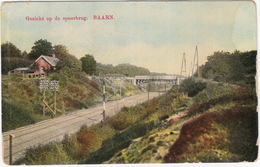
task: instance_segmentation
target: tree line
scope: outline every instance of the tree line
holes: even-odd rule
[[[156,73],[151,73],[148,69],[128,64],[120,64],[116,66],[109,64],[105,64],[97,63],[93,55],[89,54],[85,54],[81,59],[77,59],[76,56],[72,55],[69,51],[65,45],[52,45],[52,43],[46,40],[41,39],[36,41],[32,47],[30,53],[25,52],[27,51],[22,51],[12,43],[10,42],[3,43],[1,46],[2,62],[2,74],[7,74],[9,71],[19,67],[30,67],[32,71],[38,66],[33,65],[35,60],[42,55],[50,56],[54,53],[60,61],[58,63],[56,67],[56,72],[64,68],[71,71],[85,71],[88,75],[109,76],[125,76],[146,75],[153,75]]]
[[[202,77],[207,79],[211,79],[215,81],[227,82],[241,84],[255,84],[256,66],[256,58],[257,52],[258,51],[255,50],[251,51],[242,52],[238,51],[234,51],[233,53],[220,51],[222,52],[216,52],[215,51],[213,55],[208,56],[207,60],[208,60],[205,64],[200,67],[200,72],[202,73]]]

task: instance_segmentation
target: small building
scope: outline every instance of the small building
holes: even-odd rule
[[[8,75],[13,74],[28,74],[29,72],[29,68],[27,67],[20,67],[15,69],[14,69],[8,72]]]
[[[47,71],[55,70],[56,66],[59,61],[58,57],[57,59],[54,53],[52,56],[48,56],[42,55],[38,58],[37,58],[32,66],[34,65],[35,66],[35,70],[31,69],[28,67],[20,67],[12,70],[8,72],[8,75],[13,74],[26,74],[27,77],[32,78],[46,77],[47,75]]]
[[[45,77],[47,75],[47,71],[54,70],[55,70],[56,66],[59,61],[58,57],[57,59],[54,53],[52,56],[48,56],[42,55],[34,61],[37,66],[38,67],[34,73],[35,74],[44,74]]]

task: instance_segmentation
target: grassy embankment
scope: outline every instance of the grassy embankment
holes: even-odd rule
[[[243,87],[230,85],[209,83],[205,89],[190,99],[189,103],[182,114],[171,116],[162,128],[157,128],[143,137],[134,140],[129,147],[119,152],[111,159],[104,163],[141,163],[188,162],[231,162],[252,161],[256,160],[257,154],[257,148],[256,144],[257,136],[257,127],[256,96],[252,89]]]
[[[231,54],[229,53],[218,52],[208,58],[209,60],[202,69],[204,78],[222,82],[216,82],[200,83],[199,81],[187,80],[182,83],[179,88],[174,88],[165,95],[134,107],[124,109],[113,117],[106,120],[105,124],[97,124],[93,126],[82,128],[78,133],[71,136],[66,136],[62,142],[51,143],[47,145],[33,148],[27,151],[25,158],[17,161],[17,164],[60,164],[83,163],[148,163],[155,162],[159,163],[170,162],[231,162],[252,161],[256,160],[257,154],[257,149],[256,142],[258,134],[257,119],[258,119],[256,110],[257,100],[254,81],[255,71],[255,63],[256,51],[242,53],[236,52]]]
[[[216,52],[207,58],[207,62],[199,68],[202,77],[211,80],[220,82],[214,82],[202,83],[189,79],[184,81],[180,86],[180,91],[188,93],[189,99],[186,105],[183,109],[183,113],[178,116],[174,111],[179,111],[178,107],[170,111],[173,115],[163,124],[161,128],[155,128],[149,133],[138,139],[135,139],[129,147],[117,153],[113,158],[108,161],[102,159],[108,163],[134,163],[165,162],[230,162],[253,161],[257,159],[257,148],[256,144],[258,133],[257,121],[258,115],[256,111],[257,101],[255,85],[256,65],[256,51],[244,52],[235,51],[234,53],[224,52]],[[168,106],[171,104],[167,103],[164,105]],[[87,157],[86,163],[89,162]]]
[[[31,149],[26,152],[26,157],[16,162],[18,164],[59,164],[88,163],[143,163],[184,162],[229,162],[252,161],[256,160],[257,148],[255,145],[257,136],[257,126],[256,97],[254,92],[248,88],[226,84],[208,83],[209,84],[198,83],[198,86],[191,89],[187,92],[193,94],[193,97],[188,97],[182,92],[185,88],[180,89],[174,88],[167,94],[137,106],[129,108],[125,108],[113,117],[107,119],[105,124],[99,124],[89,127],[82,127],[78,133],[70,136],[66,136],[62,142],[56,142],[43,146],[36,147]]]
[[[131,143],[133,139],[143,136],[155,128],[161,126],[164,119],[165,119],[175,111],[174,108],[181,108],[185,106],[188,98],[182,93],[177,92],[173,90],[166,95],[149,101],[149,102],[138,105],[134,107],[124,108],[119,113],[112,117],[106,119],[105,123],[101,123],[88,127],[82,127],[78,133],[70,136],[66,136],[62,142],[55,142],[50,144],[29,149],[26,153],[24,158],[16,162],[18,164],[62,164],[85,163],[101,163],[106,160],[108,160],[117,152],[124,148],[128,147]]]
[[[47,109],[46,115],[47,116],[43,117],[41,99],[42,101],[43,95],[39,88],[39,79],[33,79],[23,78],[22,76],[16,75],[7,76],[3,75],[2,78],[2,129],[4,132],[10,130],[23,126],[35,123],[43,120],[52,118],[53,114]],[[59,80],[60,82],[59,90],[57,93],[57,107],[58,111],[55,117],[78,109],[87,108],[98,103],[102,101],[102,85],[95,81],[87,78],[86,74],[79,72],[73,75],[65,74],[60,74],[54,73],[50,75],[49,80]],[[107,87],[107,96],[111,96],[110,100],[120,99],[119,90],[119,84],[116,84],[116,81],[109,81],[109,79],[106,83]],[[127,96],[140,92],[140,90],[127,81],[121,81],[121,96]],[[46,91],[46,100],[52,108],[53,105],[53,92],[49,91]],[[112,89],[109,85],[115,82]]]

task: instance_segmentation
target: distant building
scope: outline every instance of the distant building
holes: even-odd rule
[[[47,71],[54,70],[55,70],[56,66],[59,61],[58,57],[57,59],[54,53],[52,56],[53,57],[42,55],[38,58],[35,61],[35,63],[38,67],[34,73],[35,74],[44,74],[45,77],[47,75]]]
[[[34,65],[36,65],[36,67],[35,71],[34,71],[28,67],[20,67],[12,70],[8,72],[8,75],[13,74],[27,74],[25,75],[29,78],[36,78],[43,77],[47,76],[47,71],[55,70],[56,66],[59,61],[58,57],[57,59],[54,53],[52,56],[48,56],[42,55],[38,58],[35,60]]]
[[[8,75],[13,74],[28,74],[29,70],[29,68],[27,67],[20,67],[15,69],[14,69],[8,72]]]

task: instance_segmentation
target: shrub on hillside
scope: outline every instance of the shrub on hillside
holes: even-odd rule
[[[157,109],[159,101],[158,98],[154,98],[150,100],[149,100],[146,105],[142,113],[142,118],[144,118],[151,114],[151,113]]]
[[[253,102],[254,98],[254,96],[253,95],[245,94],[230,94],[228,95],[223,95],[223,96],[212,99],[209,100],[209,101],[199,104],[194,104],[188,111],[188,115],[193,115],[205,112],[206,111],[214,106],[218,104],[226,104],[230,102],[235,102],[235,101],[239,102],[243,104],[248,104]]]
[[[205,89],[207,85],[206,83],[198,82],[195,81],[191,78],[187,79],[186,79],[181,83],[180,88],[181,91],[189,93],[188,94],[188,96],[193,97],[199,93],[201,91]]]
[[[80,146],[77,140],[77,139],[76,135],[72,135],[72,136],[65,135],[64,138],[61,143],[65,152],[69,155],[68,156],[72,157],[73,159],[77,159],[81,158],[79,156]]]
[[[251,161],[255,160],[256,156],[257,148],[255,145],[257,137],[257,121],[253,117],[257,115],[253,110],[249,110],[246,108],[236,107],[224,110],[219,113],[206,113],[185,123],[182,127],[179,138],[175,142],[170,149],[168,154],[163,158],[167,162],[195,162],[193,161],[188,161],[188,157],[193,156],[205,150],[214,150],[218,149],[223,150],[223,149],[228,150],[231,154],[234,153],[237,155],[242,155],[240,161]],[[205,161],[203,162],[208,162],[207,159],[200,159]],[[247,128],[243,128],[246,124]],[[222,128],[218,128],[219,125]]]
[[[31,117],[28,111],[20,107],[10,104],[4,100],[2,102],[2,130],[3,132],[16,128],[30,124],[35,123],[35,122]]]
[[[34,62],[25,58],[17,57],[2,57],[1,61],[2,65],[2,74],[7,74],[8,72],[8,71],[21,67],[27,67],[29,66]]]
[[[101,91],[101,89],[99,85],[96,81],[92,80],[88,80],[89,85],[97,91]]]
[[[102,139],[102,141],[105,141],[112,138],[116,133],[117,132],[114,128],[113,129],[109,123],[110,118],[108,117],[106,117],[105,124],[102,122],[91,126],[89,130],[92,130],[96,132]]]
[[[145,123],[141,122],[137,122],[121,133],[119,133],[109,140],[105,141],[100,149],[87,155],[83,161],[80,163],[87,164],[98,164],[108,160],[117,152],[122,149],[128,147],[131,143],[133,139],[143,136],[149,132],[153,129],[159,126],[159,122],[157,121],[150,121],[152,122]]]
[[[111,127],[116,130],[123,130],[127,128],[133,123],[133,119],[130,119],[132,118],[127,116],[129,115],[121,114],[116,117],[110,120]]]
[[[46,165],[59,164],[65,164],[76,163],[75,161],[71,159],[71,158],[64,150],[61,144],[57,143],[51,143],[47,145],[43,145],[28,149],[25,153],[25,158],[19,160],[14,163],[17,164],[36,165],[40,165],[44,164]]]
[[[87,155],[87,154],[96,150],[101,146],[102,142],[99,135],[96,132],[92,131],[86,131],[82,133],[77,137],[77,140],[80,146],[79,156],[82,157]]]
[[[109,123],[113,129],[118,130],[123,130],[127,128],[135,122],[137,120],[135,120],[133,115],[132,115],[128,112],[129,108],[125,107],[124,106],[121,110],[121,112],[117,114],[117,115],[110,119]]]
[[[203,103],[209,101],[211,99],[217,98],[226,95],[234,94],[236,92],[236,88],[231,85],[224,85],[220,83],[209,83],[206,88],[197,94],[193,99],[193,105]]]

